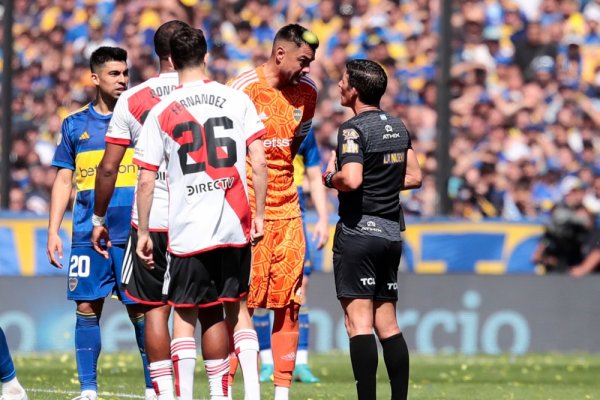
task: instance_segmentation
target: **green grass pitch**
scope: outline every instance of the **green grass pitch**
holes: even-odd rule
[[[457,355],[411,356],[410,400],[422,399],[533,400],[551,400],[600,399],[600,355],[579,354],[575,355],[547,354],[521,356],[463,356]],[[22,354],[14,358],[19,379],[29,391],[30,400],[66,400],[78,395],[78,384],[74,357],[70,354]],[[291,391],[291,400],[325,399],[330,400],[356,398],[353,378],[348,354],[329,353],[325,354],[311,354],[310,363],[314,371],[321,379],[321,383],[315,384],[293,383]],[[101,400],[142,399],[144,386],[139,355],[132,353],[108,353],[101,355],[99,362],[99,374],[100,396]],[[199,357],[196,372],[195,391],[197,399],[208,399],[208,389],[202,363]],[[378,373],[378,399],[389,399],[390,395],[384,362],[380,359]],[[234,399],[243,399],[241,374],[238,370],[234,392]],[[273,389],[271,384],[262,384],[262,399],[272,399]]]

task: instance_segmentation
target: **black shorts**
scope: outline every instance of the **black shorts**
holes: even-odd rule
[[[238,301],[248,293],[251,261],[251,251],[250,244],[240,248],[232,247],[219,248],[187,257],[181,257],[171,254],[170,264],[165,277],[165,284],[164,299],[171,305],[175,307],[208,307],[225,302],[231,302]]]
[[[402,250],[402,242],[385,239],[380,237],[349,233],[342,230],[342,225],[338,223],[335,233],[333,247],[333,262],[336,290],[338,299],[345,298],[370,299],[377,301],[397,301],[398,297],[397,288],[397,276]]]
[[[121,280],[122,288],[128,297],[139,303],[149,305],[163,305],[163,292],[164,276],[167,269],[168,261],[167,244],[168,246],[168,237],[167,232],[150,232],[150,236],[153,243],[153,257],[155,264],[155,268],[150,271],[138,257],[136,251],[138,239],[138,230],[132,227],[130,234],[128,243],[124,257]]]

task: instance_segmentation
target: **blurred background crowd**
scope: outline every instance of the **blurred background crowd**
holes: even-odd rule
[[[440,7],[440,0],[249,0],[14,0],[14,86],[10,210],[47,213],[54,170],[50,164],[59,135],[62,118],[90,101],[94,92],[90,79],[88,57],[100,45],[120,45],[128,51],[132,86],[156,74],[157,64],[151,41],[156,28],[167,20],[180,19],[203,29],[210,45],[209,75],[222,83],[267,59],[275,31],[286,23],[297,22],[316,32],[321,44],[309,74],[320,89],[314,129],[325,164],[335,143],[338,125],[352,115],[340,105],[338,83],[348,58],[370,58],[383,64],[390,79],[381,108],[402,117],[411,133],[413,144],[425,173],[423,188],[402,194],[406,214],[429,218],[436,215],[437,67]],[[592,217],[600,211],[600,0],[455,0],[452,13],[451,126],[450,153],[453,164],[448,188],[454,217],[476,220],[491,218],[519,221],[548,216],[554,206],[567,201]],[[331,212],[335,211],[335,193],[331,193]]]

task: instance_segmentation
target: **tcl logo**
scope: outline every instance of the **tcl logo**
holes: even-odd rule
[[[363,285],[368,285],[370,286],[375,285],[375,278],[369,277],[371,278],[362,278],[360,279]]]
[[[267,140],[263,140],[263,143],[264,147],[268,148],[273,147],[289,147],[291,144],[292,140],[290,139],[265,139]]]

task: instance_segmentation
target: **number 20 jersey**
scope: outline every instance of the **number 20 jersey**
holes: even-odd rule
[[[136,148],[134,162],[146,169],[157,170],[163,159],[167,159],[167,182],[169,189],[169,252],[179,256],[188,256],[219,247],[239,247],[248,244],[251,219],[246,174],[246,161],[247,145],[264,134],[264,126],[257,113],[254,105],[246,94],[212,81],[194,81],[180,86],[151,110],[145,122]]]

